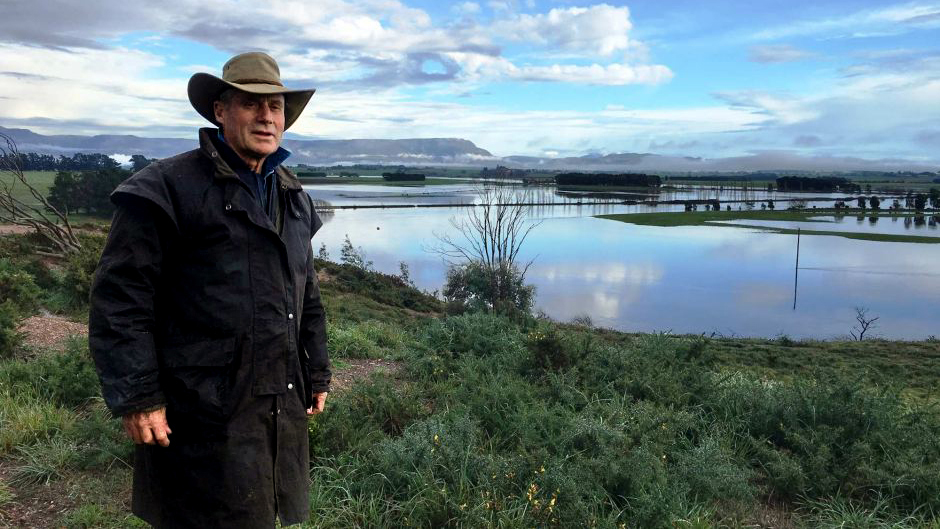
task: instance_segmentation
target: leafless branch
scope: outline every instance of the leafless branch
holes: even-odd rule
[[[541,222],[529,220],[530,204],[526,193],[517,193],[512,187],[483,182],[478,189],[479,202],[468,210],[468,214],[463,219],[451,218],[450,222],[454,228],[455,234],[437,234],[438,245],[429,250],[442,256],[450,263],[475,261],[480,262],[487,270],[495,270],[504,267],[518,267],[523,276],[531,264],[532,260],[520,265],[518,261],[521,248],[529,235]]]
[[[31,227],[51,245],[46,248],[38,248],[37,252],[59,256],[78,251],[82,245],[75,235],[69,221],[67,212],[62,212],[55,208],[41,192],[28,181],[20,164],[20,154],[14,140],[8,135],[0,133],[0,174],[6,173],[10,177],[0,179],[0,223]],[[29,203],[18,197],[16,193],[18,186],[23,186],[38,204]]]
[[[862,307],[855,307],[857,324],[850,333],[853,338],[857,341],[862,341],[866,332],[875,326],[875,322],[881,317],[868,318],[869,309]]]

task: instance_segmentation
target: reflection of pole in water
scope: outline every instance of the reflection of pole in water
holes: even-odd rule
[[[794,287],[793,310],[795,311],[796,307],[797,291],[798,278],[799,258],[800,236],[800,228],[798,228],[797,235],[797,246],[796,257],[795,272]]]

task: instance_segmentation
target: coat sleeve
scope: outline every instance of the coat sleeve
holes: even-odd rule
[[[302,315],[300,323],[300,343],[304,350],[304,356],[301,360],[306,362],[309,393],[318,393],[330,391],[331,373],[327,349],[326,317],[320,294],[316,271],[314,267],[314,260],[312,250],[308,256],[305,287],[303,301]],[[322,224],[311,203],[311,234],[315,234]]]
[[[116,194],[113,199],[118,206],[113,218],[110,232],[97,268],[91,291],[89,322],[89,344],[101,383],[105,402],[114,415],[118,416],[159,406],[166,403],[159,381],[159,369],[154,340],[155,297],[168,232],[173,223],[163,214],[163,208],[140,195]]]

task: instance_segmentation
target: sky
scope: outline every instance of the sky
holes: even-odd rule
[[[561,0],[506,0],[443,2],[427,0],[166,0],[162,2],[127,0],[4,0],[0,23],[0,126],[26,128],[42,134],[133,134],[141,136],[195,138],[197,128],[206,124],[187,102],[186,83],[195,71],[219,75],[226,59],[243,51],[265,51],[277,59],[286,86],[318,90],[291,133],[298,137],[317,139],[462,137],[498,156],[521,155],[553,157],[632,152],[712,158],[761,154],[900,160],[940,165],[940,2],[886,2],[822,0],[781,2],[672,0],[593,3]]]

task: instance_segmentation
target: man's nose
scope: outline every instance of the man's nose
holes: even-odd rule
[[[262,104],[258,106],[257,120],[265,123],[269,123],[273,122],[273,118],[274,112],[270,106],[266,104]]]

